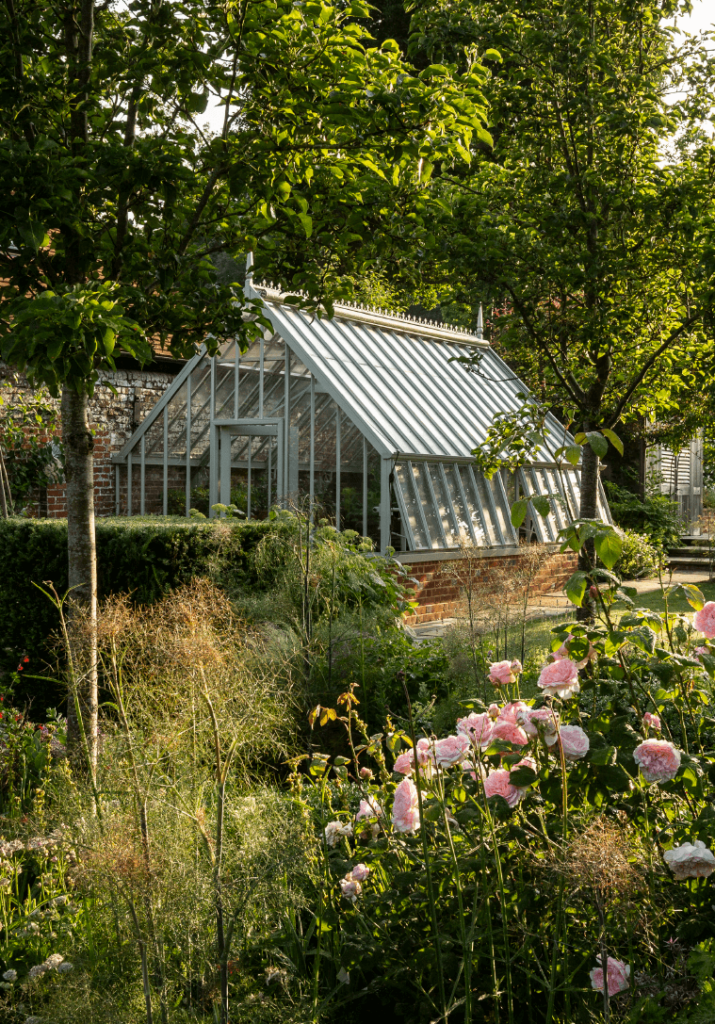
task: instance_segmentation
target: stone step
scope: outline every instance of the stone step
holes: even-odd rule
[[[711,553],[711,549],[706,546],[698,546],[695,545],[687,547],[670,548],[668,553],[670,558],[677,557],[683,557],[690,558],[690,557],[707,559]],[[713,549],[711,554],[715,555],[715,549]]]
[[[686,557],[669,557],[668,568],[676,571],[691,570],[702,570],[708,572],[712,563],[710,558]]]

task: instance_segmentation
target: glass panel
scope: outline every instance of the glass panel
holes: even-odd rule
[[[479,501],[477,499],[477,493],[474,488],[470,471],[470,467],[463,465],[459,465],[458,469],[469,507],[469,513],[477,539],[477,543],[481,546],[491,546],[493,542],[487,531],[485,521],[481,514]]]
[[[429,471],[437,504],[437,508],[448,546],[458,546],[459,538],[455,530],[455,523],[450,508],[449,497],[440,472],[440,465],[436,463],[425,464],[425,470]]]
[[[545,469],[544,473],[551,492],[554,496],[553,505],[556,520],[559,530],[569,522],[568,507],[567,503],[562,493],[561,485],[561,481],[556,471],[551,469]]]
[[[499,474],[496,474],[489,483],[494,501],[497,519],[502,532],[505,543],[510,543],[513,537],[510,516],[510,508],[507,504],[505,493],[502,485],[503,481],[499,478]]]
[[[553,499],[549,498],[550,510],[548,516],[544,517],[535,509],[546,540],[555,541],[558,529],[554,513],[554,504]],[[529,475],[534,494],[545,496],[549,496],[552,489],[544,470],[530,470]]]
[[[574,509],[575,518],[578,517],[580,510],[580,471],[574,468],[566,471],[564,475],[571,486],[572,498]]]
[[[498,545],[501,543],[499,534],[496,525],[490,499],[491,495],[491,489],[483,474],[475,469],[474,474],[478,489],[479,497],[487,524],[487,529],[489,534],[492,539],[492,544]]]
[[[472,535],[469,528],[469,522],[471,518],[471,510],[465,506],[460,486],[459,467],[453,464],[444,466],[446,476],[453,507],[457,516],[460,542],[466,544],[473,544]],[[484,536],[478,516],[476,521],[472,524],[477,542],[480,546],[484,544]]]
[[[439,548],[443,547],[437,511],[428,487],[425,475],[425,465],[413,463],[412,467],[416,490],[423,511],[430,537],[430,541],[427,546],[433,548]]]

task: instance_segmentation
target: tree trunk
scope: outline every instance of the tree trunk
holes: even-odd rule
[[[62,395],[62,430],[65,459],[66,493],[68,528],[68,581],[71,591],[67,604],[74,677],[71,683],[77,690],[89,755],[91,773],[96,769],[98,720],[97,661],[97,582],[93,485],[93,439],[88,422],[87,397],[64,387]],[[81,735],[75,707],[74,696],[70,691],[68,702],[68,747],[77,754],[81,746]]]
[[[581,487],[579,515],[580,519],[596,519],[598,515],[598,499],[599,459],[587,442],[582,448]],[[591,539],[580,549],[578,565],[579,571],[590,572],[594,565],[595,551],[594,543]],[[595,615],[595,602],[592,595],[587,591],[581,606],[577,612],[577,620],[582,621],[591,621]]]

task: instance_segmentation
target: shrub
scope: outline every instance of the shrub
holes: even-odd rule
[[[648,537],[644,535],[631,530],[624,530],[622,537],[623,547],[619,559],[614,568],[615,572],[625,579],[647,578],[656,575],[662,555],[661,551],[651,543]]]
[[[666,495],[659,494],[647,496],[644,500],[638,495],[614,483],[604,481],[613,521],[622,528],[644,534],[652,541],[666,548],[677,544],[684,526],[677,502],[672,500]]]
[[[250,553],[269,528],[269,524],[191,521],[157,517],[101,518],[96,525],[99,597],[128,592],[136,604],[152,604],[171,589],[197,575],[211,575],[218,579],[250,577]],[[61,594],[67,589],[67,521],[12,518],[0,521],[0,548],[4,555],[0,586],[0,669],[13,670],[25,655],[31,660],[23,665],[24,676],[36,674],[49,657],[48,638],[58,626],[56,610],[34,584],[50,579]],[[51,684],[34,682],[16,690],[19,700],[32,698],[40,705],[56,704],[61,692]]]

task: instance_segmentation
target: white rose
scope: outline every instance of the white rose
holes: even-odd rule
[[[564,755],[567,759],[576,760],[584,757],[589,751],[590,743],[587,735],[581,727],[576,725],[566,725],[561,727],[560,732],[561,743]]]
[[[695,844],[686,843],[665,852],[664,857],[665,862],[669,866],[677,880],[683,880],[689,878],[707,877],[715,871],[715,857],[702,841],[696,839]]]

